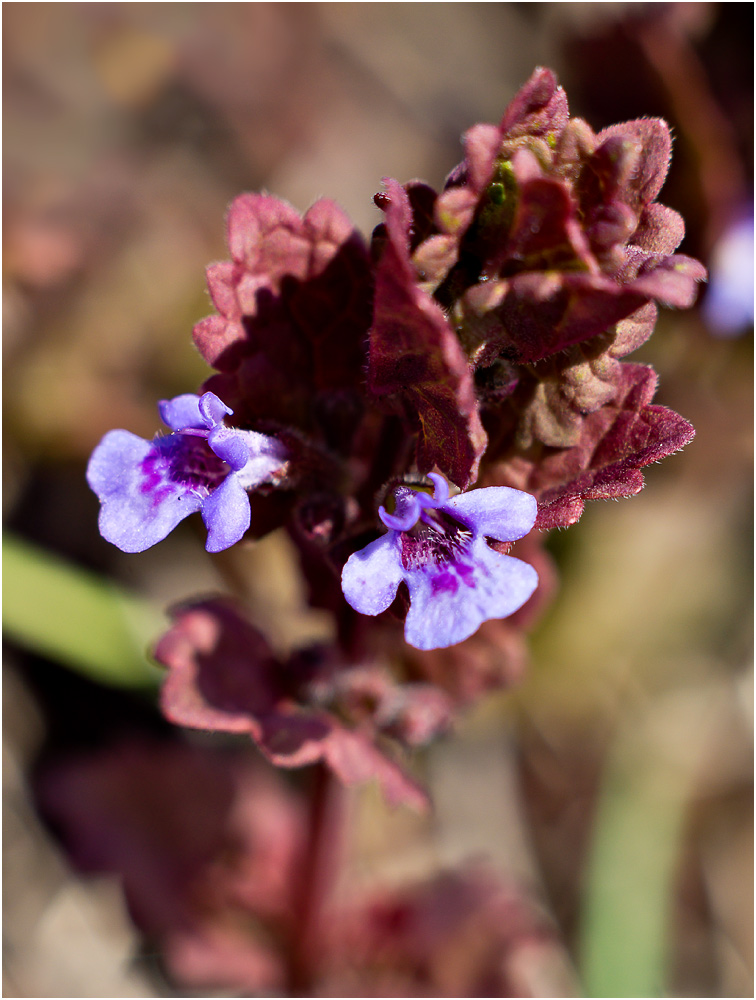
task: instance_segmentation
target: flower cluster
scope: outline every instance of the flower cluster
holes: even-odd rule
[[[678,213],[656,202],[670,161],[670,130],[661,119],[641,119],[596,132],[571,113],[552,71],[538,68],[495,124],[474,125],[464,136],[465,156],[438,193],[424,183],[387,180],[375,203],[385,214],[368,244],[334,202],[320,199],[301,217],[290,205],[268,194],[242,194],[228,213],[229,260],[208,268],[208,286],[216,312],[195,326],[194,343],[215,372],[199,390],[159,404],[170,433],[147,442],[122,429],[108,433],[92,455],[87,480],[102,502],[100,533],[124,551],[139,552],[161,540],[188,514],[201,512],[211,553],[282,527],[296,548],[312,605],[330,610],[338,637],[313,657],[276,664],[240,610],[205,602],[184,605],[156,653],[169,670],[163,709],[178,724],[247,733],[269,759],[286,767],[321,760],[347,782],[377,776],[392,796],[418,802],[418,790],[373,743],[389,735],[407,746],[419,728],[428,740],[447,723],[453,708],[511,680],[520,661],[521,631],[547,597],[552,574],[542,545],[544,529],[574,524],[588,500],[631,496],[643,487],[641,468],[681,448],[694,434],[686,420],[652,401],[657,377],[651,368],[621,360],[649,338],[659,306],[689,307],[706,272],[698,262],[676,252],[685,228]]]
[[[539,499],[538,527],[566,526],[578,520],[585,500],[630,495],[642,487],[639,468],[683,446],[692,436],[692,427],[674,413],[650,405],[656,383],[652,369],[619,361],[642,344],[654,330],[658,303],[688,307],[705,272],[700,263],[674,252],[685,234],[681,216],[655,201],[669,166],[671,142],[668,126],[662,120],[644,119],[611,127],[596,135],[582,119],[570,118],[566,97],[550,70],[538,68],[507,109],[499,125],[475,125],[465,136],[466,159],[451,173],[442,194],[414,181],[403,187],[391,179],[376,200],[387,216],[376,237],[380,248],[370,343],[369,384],[373,394],[401,406],[418,431],[417,461],[424,472],[435,465],[462,488],[474,482],[523,488]],[[433,348],[433,362],[423,356]]]

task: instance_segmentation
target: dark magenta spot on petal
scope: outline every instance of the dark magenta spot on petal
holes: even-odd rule
[[[447,592],[452,594],[456,593],[459,585],[457,579],[454,574],[447,570],[443,570],[442,572],[432,575],[431,580],[432,592],[434,594],[442,592]]]
[[[476,586],[475,579],[475,571],[473,566],[461,563],[455,563],[455,569],[466,586],[473,588]]]
[[[442,566],[455,561],[460,554],[466,551],[470,543],[471,535],[461,524],[442,512],[432,511],[436,522],[432,525],[420,520],[412,529],[401,533],[401,552],[402,564],[405,569],[417,569],[429,564]]]
[[[152,494],[153,504],[157,505],[174,492],[176,486],[199,491],[206,494],[217,487],[229,473],[229,467],[212,451],[205,436],[196,433],[190,434],[176,433],[154,440],[152,449],[141,463],[142,479],[140,489],[143,494]]]
[[[153,495],[153,506],[157,506],[170,496],[174,494],[174,489],[171,485],[167,483],[156,489]]]
[[[151,493],[157,488],[163,479],[160,469],[161,464],[161,460],[159,451],[153,450],[142,461],[141,466],[143,477],[140,487],[142,493]]]

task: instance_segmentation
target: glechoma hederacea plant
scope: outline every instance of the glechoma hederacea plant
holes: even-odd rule
[[[270,194],[241,194],[227,214],[230,260],[208,267],[208,285],[216,312],[195,326],[194,343],[215,372],[198,391],[159,404],[170,433],[147,442],[122,429],[108,433],[90,458],[88,481],[102,501],[100,529],[105,539],[131,553],[162,540],[186,515],[201,511],[212,553],[283,527],[298,549],[312,604],[331,610],[338,627],[335,642],[279,660],[239,607],[227,599],[191,601],[174,611],[175,624],[157,645],[156,657],[169,671],[162,698],[164,714],[178,725],[249,734],[269,761],[287,767],[322,761],[347,785],[376,777],[391,800],[422,804],[425,792],[390,755],[388,736],[402,747],[424,744],[448,725],[457,707],[512,680],[523,629],[547,596],[550,567],[542,545],[545,530],[575,524],[588,500],[632,496],[644,485],[640,469],[689,443],[694,430],[681,416],[651,402],[657,383],[652,368],[622,360],[652,334],[659,305],[689,307],[706,272],[699,262],[675,252],[685,233],[680,214],[655,202],[670,164],[671,134],[661,119],[638,119],[594,133],[585,121],[569,116],[566,96],[549,69],[537,69],[495,125],[477,124],[464,135],[464,156],[439,194],[424,183],[387,180],[375,200],[385,217],[367,244],[335,202],[323,198],[302,215]]]

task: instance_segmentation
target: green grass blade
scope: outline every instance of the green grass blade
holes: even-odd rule
[[[165,619],[156,608],[103,578],[84,570],[18,538],[3,534],[3,630],[9,639],[34,652],[61,663],[103,684],[124,687],[155,686],[162,673],[147,661],[146,650],[165,626]]]
[[[649,719],[639,721],[620,735],[608,759],[596,815],[594,836],[586,874],[580,947],[581,977],[587,997],[665,997],[669,967],[670,937],[674,881],[680,853],[685,811],[691,789],[691,761],[682,762],[659,737],[659,721],[657,713],[652,726]]]

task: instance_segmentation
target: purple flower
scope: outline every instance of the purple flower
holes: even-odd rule
[[[507,542],[527,535],[536,520],[537,506],[534,496],[508,487],[481,488],[449,498],[448,485],[439,474],[429,474],[435,485],[434,497],[401,486],[395,491],[396,507],[394,515],[379,507],[379,516],[390,531],[350,557],[342,572],[342,589],[349,604],[361,614],[376,615],[387,609],[394,599],[400,582],[406,583],[411,601],[405,624],[406,642],[422,650],[449,647],[472,635],[485,620],[509,616],[526,602],[537,586],[538,576],[532,565],[498,552],[488,546],[487,537]]]
[[[754,213],[752,204],[741,210],[740,214],[724,232],[715,245],[711,260],[711,278],[708,292],[703,304],[703,316],[710,330],[717,337],[733,337],[743,333],[754,323]]]
[[[263,434],[226,427],[223,418],[233,412],[211,391],[200,396],[187,393],[159,403],[160,416],[174,433],[147,441],[123,429],[108,432],[94,451],[88,464],[87,481],[102,503],[98,525],[102,536],[125,552],[141,552],[165,538],[182,519],[199,510],[208,530],[206,550],[218,553],[239,541],[250,525],[250,504],[246,491],[269,479],[286,462],[287,451],[280,442]]]

